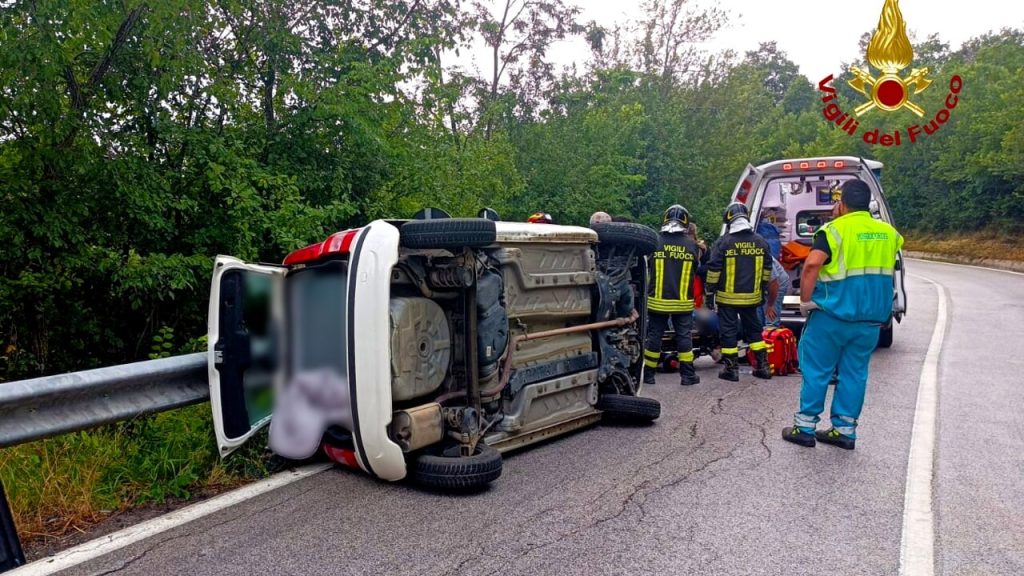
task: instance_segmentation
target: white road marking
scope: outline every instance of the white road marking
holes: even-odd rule
[[[1010,274],[1024,276],[1024,273],[1016,271],[1003,269],[980,266],[967,264],[956,263],[937,260],[918,258],[913,258],[907,257],[908,260],[912,260],[920,262],[930,263],[951,266],[966,268],[971,268]]]
[[[240,503],[329,469],[333,464],[316,464],[280,473],[241,488],[220,495],[85,543],[47,558],[43,558],[9,572],[7,576],[41,576],[53,574],[123,548],[129,545]]]
[[[932,485],[933,485],[938,393],[938,367],[948,319],[947,297],[943,286],[927,278],[912,273],[911,276],[933,284],[938,292],[938,306],[936,322],[920,375],[906,481],[899,570],[900,576],[932,576],[935,571],[935,536]]]

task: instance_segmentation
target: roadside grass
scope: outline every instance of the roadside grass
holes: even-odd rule
[[[1008,232],[989,231],[973,233],[951,233],[942,235],[910,232],[906,232],[905,250],[981,259],[1024,261],[1024,234]]]
[[[255,437],[242,449],[223,462],[218,458],[208,403],[87,431],[69,434],[0,451],[0,473],[23,544],[57,538],[82,531],[111,516],[146,504],[159,504],[172,499],[189,499],[200,493],[219,492],[267,475],[270,466],[264,437]]]

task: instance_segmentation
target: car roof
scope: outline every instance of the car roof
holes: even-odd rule
[[[547,224],[497,221],[495,225],[496,231],[496,242],[501,243],[506,242],[583,243],[598,242],[598,237],[595,231],[589,228],[577,226],[570,226]]]

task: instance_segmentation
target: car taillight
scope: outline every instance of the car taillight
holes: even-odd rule
[[[355,230],[348,230],[336,233],[327,238],[323,244],[324,247],[321,256],[329,254],[349,253],[351,245],[359,229]]]
[[[310,245],[290,253],[283,261],[285,266],[311,262],[328,255],[339,254],[345,254],[349,252],[352,244],[360,229],[352,229],[343,231],[333,234],[322,242]]]
[[[322,243],[316,243],[294,251],[286,256],[283,263],[285,266],[313,261],[317,259],[321,256],[322,247]]]

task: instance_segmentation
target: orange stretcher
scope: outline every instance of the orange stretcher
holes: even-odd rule
[[[792,270],[802,264],[811,251],[810,247],[795,241],[791,241],[782,246],[780,262],[786,270]]]

